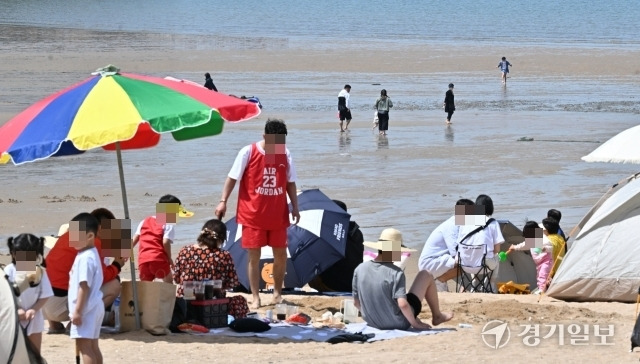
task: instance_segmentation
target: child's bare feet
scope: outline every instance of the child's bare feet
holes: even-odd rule
[[[441,312],[439,316],[434,316],[432,319],[432,325],[437,326],[452,319],[454,315],[450,312]]]
[[[249,305],[250,309],[257,309],[261,307],[261,302],[260,298],[255,298],[255,296],[250,306]]]

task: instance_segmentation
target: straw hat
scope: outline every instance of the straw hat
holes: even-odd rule
[[[401,232],[396,229],[392,228],[388,228],[382,231],[378,241],[374,242],[364,242],[363,245],[376,250],[389,251],[414,252],[417,250],[407,248],[402,246],[403,242],[403,238]]]
[[[58,234],[54,236],[52,235],[43,237],[45,238],[45,244],[44,244],[46,248],[51,249],[54,247],[59,237],[65,233],[69,230],[69,225],[67,222],[66,224],[62,224],[59,229]]]

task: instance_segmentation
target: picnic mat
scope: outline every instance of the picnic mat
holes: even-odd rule
[[[259,333],[253,332],[242,333],[236,332],[227,327],[223,328],[210,329],[209,333],[195,334],[196,335],[211,335],[239,337],[255,337],[275,339],[287,338],[293,340],[302,341],[309,340],[321,342],[327,341],[330,338],[346,332],[343,330],[332,328],[317,328],[310,325],[293,325],[285,323],[272,323],[269,331]]]
[[[346,325],[345,330],[348,333],[353,333],[360,332],[364,334],[375,334],[375,336],[367,341],[369,342],[392,339],[404,337],[424,335],[431,335],[451,331],[456,331],[456,328],[433,328],[429,330],[419,331],[410,329],[408,330],[382,330],[368,326],[366,323],[353,323]]]
[[[207,335],[220,336],[243,337],[255,337],[275,339],[285,338],[297,341],[304,341],[308,340],[320,342],[325,342],[330,338],[341,334],[361,332],[364,334],[376,334],[368,342],[412,336],[425,335],[431,335],[448,331],[455,331],[455,329],[449,329],[445,328],[428,330],[424,331],[382,330],[367,326],[367,323],[354,323],[346,325],[344,329],[331,328],[325,327],[319,328],[309,325],[293,325],[285,323],[272,323],[269,331],[258,333],[251,332],[245,333],[236,332],[227,327],[214,329],[210,329],[209,333],[195,334],[193,335]]]

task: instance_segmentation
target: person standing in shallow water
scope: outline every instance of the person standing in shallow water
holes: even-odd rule
[[[393,106],[392,100],[388,97],[386,89],[382,89],[379,97],[376,101],[374,107],[377,111],[378,117],[378,126],[380,135],[386,135],[388,128],[389,115],[389,111]]]
[[[507,79],[507,75],[509,72],[509,67],[513,65],[511,63],[507,61],[506,57],[502,57],[501,60],[496,68],[500,68],[501,72],[501,75],[502,83],[506,85]]]
[[[350,102],[349,102],[351,86],[348,84],[346,84],[343,89],[339,92],[338,97],[338,109],[339,113],[340,125],[341,132],[347,131],[350,123],[352,119],[352,116],[350,110]],[[345,119],[347,124],[343,127]]]
[[[455,84],[451,83],[447,86],[449,87],[448,92],[447,90],[445,94],[444,105],[443,103],[444,110],[447,114],[446,122],[447,124],[451,124],[451,118],[455,110],[455,105],[453,89],[454,89],[454,85]]]

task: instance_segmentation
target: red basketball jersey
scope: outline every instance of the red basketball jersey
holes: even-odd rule
[[[237,222],[242,225],[265,230],[274,230],[289,227],[289,210],[287,200],[287,177],[288,163],[286,153],[266,156],[255,143],[251,147],[251,153],[247,165],[240,181],[237,214]]]

